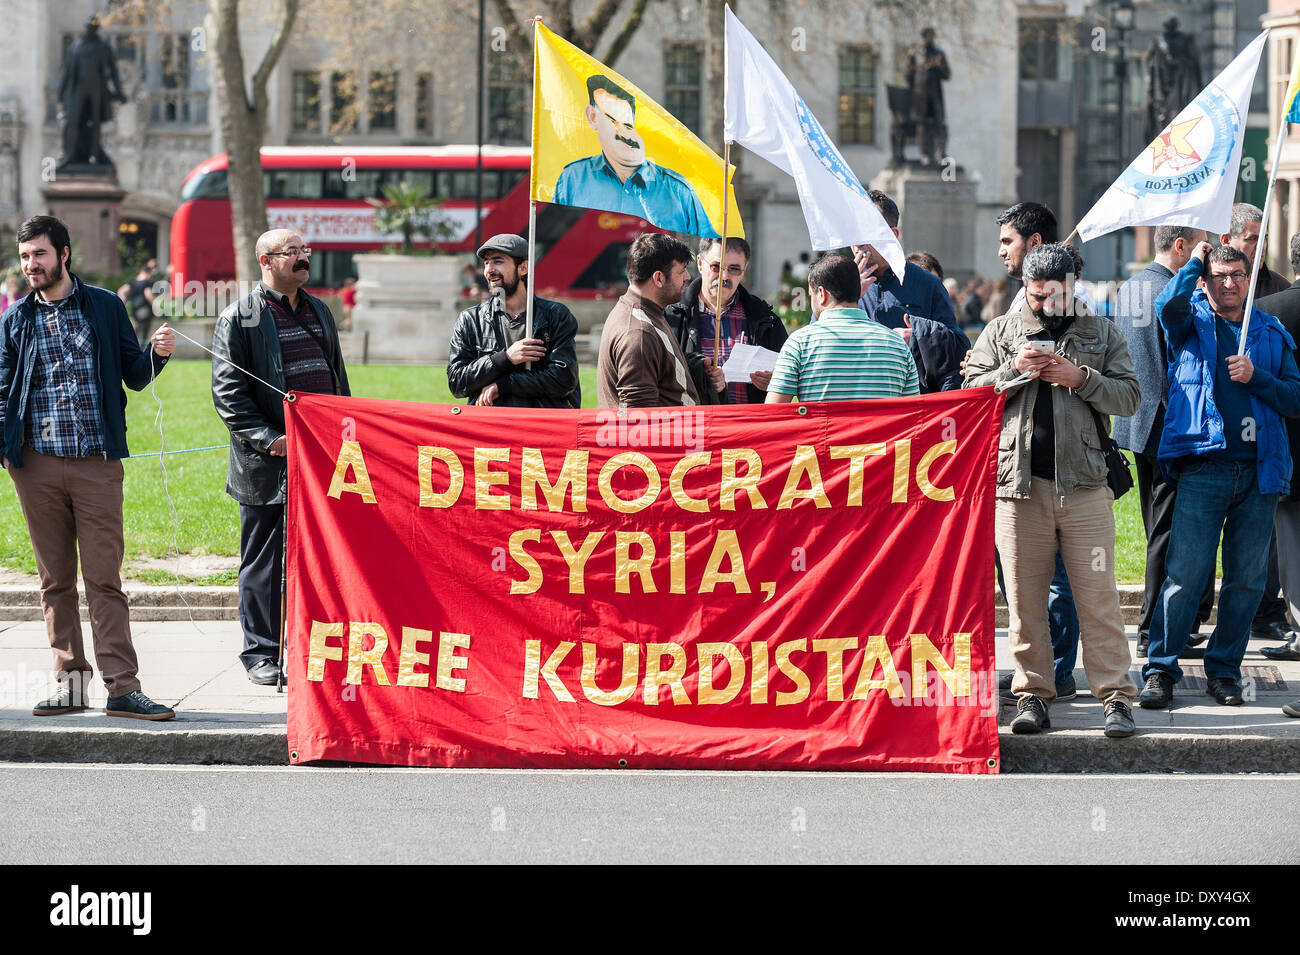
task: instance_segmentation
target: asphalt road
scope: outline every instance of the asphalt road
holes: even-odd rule
[[[43,863],[65,858],[73,845],[77,863],[187,864],[194,863],[699,863],[703,862],[842,863],[1294,863],[1300,860],[1300,822],[1288,811],[1297,790],[1296,775],[1192,776],[1167,775],[958,777],[911,774],[420,770],[286,767],[264,768],[2,764],[0,776],[0,863]]]

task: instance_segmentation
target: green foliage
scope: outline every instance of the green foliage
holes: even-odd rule
[[[442,204],[441,200],[429,196],[426,191],[409,180],[404,179],[399,182],[384,185],[381,189],[383,200],[367,199],[376,209],[376,222],[381,232],[400,232],[402,236],[402,253],[413,254],[416,236],[423,236],[432,242],[443,241],[453,237],[453,230],[447,221],[434,213]]]

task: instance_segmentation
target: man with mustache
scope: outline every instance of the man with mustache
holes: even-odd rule
[[[1104,706],[1106,737],[1127,737],[1135,731],[1130,705],[1137,692],[1129,675],[1130,657],[1113,569],[1115,534],[1113,502],[1099,428],[1101,415],[1133,415],[1141,395],[1125,338],[1112,322],[1098,317],[1072,294],[1077,262],[1070,250],[1056,243],[1036,247],[1023,258],[1024,301],[986,327],[967,362],[966,388],[1002,384],[1031,373],[1037,378],[1006,393],[997,469],[995,539],[1002,561],[1010,615],[1010,640],[1015,670],[1011,689],[1017,698],[1018,714],[1010,726],[1015,734],[1036,733],[1050,726],[1048,711],[1057,696],[1053,646],[1048,624],[1048,594],[1054,572],[1053,559],[1059,549],[1077,598],[1085,670],[1093,696]]]
[[[240,622],[245,639],[240,659],[254,684],[275,685],[281,677],[280,634],[286,463],[286,442],[282,391],[350,395],[334,317],[325,303],[302,290],[309,277],[311,250],[291,229],[265,232],[255,244],[262,277],[251,293],[225,309],[214,330],[212,384],[214,405],[231,434],[226,491],[240,504],[241,560],[238,585]]]
[[[471,404],[541,408],[578,408],[582,404],[575,347],[577,320],[563,303],[535,296],[532,337],[526,337],[526,317],[528,270],[528,243],[518,234],[501,234],[488,239],[478,251],[491,294],[484,302],[461,311],[451,338],[447,373],[451,392]]]
[[[565,166],[557,179],[552,201],[557,204],[586,207],[641,217],[662,229],[703,237],[717,235],[693,187],[679,173],[646,159],[643,139],[635,127],[635,97],[604,76],[597,74],[586,79],[590,103],[584,112],[586,121],[596,133],[602,150],[599,154],[572,162]]]
[[[729,237],[724,258],[719,238],[701,239],[696,261],[700,276],[687,287],[680,301],[665,308],[665,318],[674,329],[687,360],[702,404],[763,403],[772,372],[752,372],[748,382],[727,383],[720,366],[728,360],[733,346],[738,343],[754,345],[779,353],[787,338],[785,327],[767,302],[751,293],[741,283],[751,256],[750,246],[744,238]],[[720,327],[721,333],[715,366],[715,339]]]
[[[66,225],[51,216],[34,216],[22,224],[17,233],[19,261],[32,292],[6,309],[0,320],[0,432],[3,436],[3,465],[12,478],[30,536],[41,584],[41,601],[60,689],[33,709],[35,716],[52,716],[86,709],[88,684],[93,671],[84,653],[77,589],[78,557],[89,607],[95,657],[108,693],[106,715],[152,720],[171,720],[173,709],[154,702],[141,692],[136,654],[132,643],[127,600],[121,588],[123,469],[120,459],[127,456],[124,384],[139,392],[161,371],[174,348],[174,332],[163,323],[142,352],[122,302],[112,292],[84,284],[70,270],[72,254]]]

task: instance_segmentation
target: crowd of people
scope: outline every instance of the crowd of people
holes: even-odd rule
[[[1300,445],[1300,289],[1261,264],[1251,315],[1243,309],[1259,241],[1260,210],[1240,204],[1216,247],[1197,229],[1168,225],[1155,230],[1156,259],[1122,286],[1103,316],[1083,286],[1081,253],[1059,241],[1056,217],[1044,205],[1021,201],[997,216],[997,246],[1006,277],[957,285],[929,252],[912,252],[900,277],[870,245],[802,260],[784,271],[806,287],[811,321],[790,333],[776,309],[744,284],[752,253],[745,239],[703,239],[694,250],[667,233],[643,233],[628,250],[628,285],[603,324],[597,364],[597,404],[606,409],[893,398],[993,385],[1006,392],[996,477],[995,560],[1009,612],[1013,672],[1000,687],[1016,734],[1049,729],[1052,703],[1077,697],[1073,668],[1079,655],[1109,738],[1135,733],[1131,707],[1167,708],[1183,675],[1178,661],[1207,639],[1197,631],[1215,608],[1215,554],[1223,534],[1217,622],[1203,652],[1208,693],[1223,706],[1243,703],[1241,667],[1250,636],[1283,640],[1260,651],[1271,659],[1300,660],[1300,638],[1287,626],[1286,611],[1300,616],[1300,493],[1291,497],[1292,464]],[[49,716],[84,709],[91,666],[82,646],[76,603],[76,553],[80,549],[96,656],[110,693],[109,714],[159,720],[175,714],[141,693],[120,574],[122,552],[121,457],[126,456],[123,384],[139,390],[165,368],[175,337],[165,324],[141,344],[126,310],[132,298],[83,285],[71,271],[71,241],[61,221],[38,215],[19,228],[18,252],[31,293],[12,302],[0,320],[0,423],[5,467],[14,481],[35,551],[59,690],[33,710]],[[350,394],[335,320],[327,304],[306,292],[312,252],[297,233],[274,229],[256,241],[261,283],[219,317],[213,339],[212,399],[231,436],[226,490],[240,505],[239,617],[249,680],[265,686],[285,681],[281,635],[286,443],[282,392]],[[447,373],[452,394],[475,405],[578,409],[577,321],[565,304],[535,296],[528,331],[528,245],[516,234],[492,236],[478,251],[483,296],[459,314],[452,334]],[[1115,446],[1132,452],[1147,542],[1147,566],[1137,654],[1147,660],[1136,687],[1114,573],[1114,498],[1131,484]],[[728,383],[723,367],[741,343],[775,352],[774,367]],[[873,190],[870,198],[897,236],[900,211],[889,195]],[[1300,273],[1300,233],[1291,240],[1291,268]],[[1300,717],[1300,700],[1283,712]]]

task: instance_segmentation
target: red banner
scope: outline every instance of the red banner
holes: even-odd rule
[[[288,739],[291,761],[336,760],[435,766],[628,767],[884,769],[995,772],[998,766],[992,565],[994,491],[1002,399],[984,389],[907,399],[798,405],[636,410],[628,413],[481,408],[304,395],[288,405]]]

